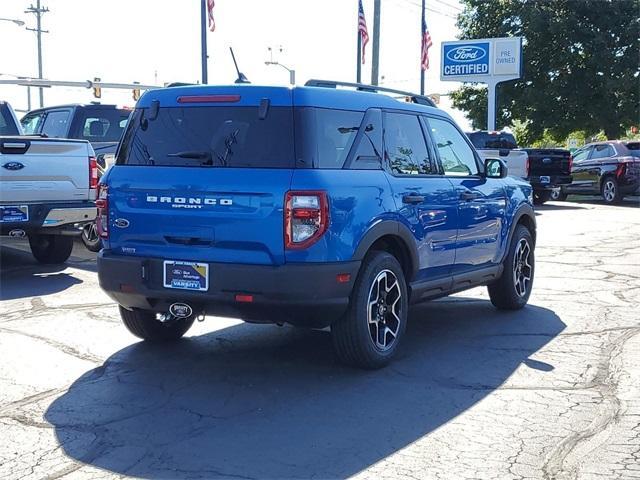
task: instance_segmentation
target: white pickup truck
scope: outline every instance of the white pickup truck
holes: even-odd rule
[[[39,136],[24,136],[8,103],[0,101],[0,239],[7,237],[28,237],[32,254],[40,263],[64,263],[70,255],[73,247],[73,236],[80,235],[82,225],[95,219],[96,212],[95,199],[98,180],[98,175],[94,151],[87,140],[50,139]]]

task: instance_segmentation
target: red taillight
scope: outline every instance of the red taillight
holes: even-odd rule
[[[253,295],[243,294],[236,294],[234,299],[238,302],[243,303],[252,303],[254,299]]]
[[[527,157],[525,164],[525,169],[526,177],[529,177],[530,175],[530,160],[528,156]]]
[[[618,178],[622,177],[626,174],[627,164],[626,162],[622,162],[618,164],[616,168],[616,178]]]
[[[234,103],[240,101],[241,97],[240,95],[194,95],[192,96],[181,96],[177,97],[177,102],[180,103]]]
[[[98,197],[95,203],[96,203],[97,210],[96,225],[98,233],[101,238],[108,238],[109,233],[108,198],[108,188],[104,185],[99,185],[98,193]]]
[[[570,153],[569,160],[569,173],[573,172],[572,171],[573,165],[573,157]]]
[[[89,157],[89,188],[93,190],[97,189],[98,185],[98,167],[97,162],[95,157]]]
[[[326,192],[318,191],[291,191],[286,193],[285,198],[285,247],[289,249],[303,249],[308,247],[315,243],[327,230],[329,222],[329,215],[328,202]]]

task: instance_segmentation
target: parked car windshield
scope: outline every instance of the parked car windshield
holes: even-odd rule
[[[7,135],[5,136],[14,135],[18,135],[19,133],[13,117],[10,112],[8,107],[4,104],[0,104],[0,135]]]
[[[514,136],[509,133],[472,132],[467,135],[475,147],[479,149],[513,149],[517,148],[517,143]]]
[[[118,153],[117,164],[157,166],[197,166],[263,168],[292,168],[294,163],[293,116],[292,107],[270,107],[265,118],[261,118],[258,106],[226,107],[174,107],[160,108],[156,118],[150,118],[147,109],[137,109],[130,122]]]

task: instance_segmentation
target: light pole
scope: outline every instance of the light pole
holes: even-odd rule
[[[274,65],[279,66],[283,68],[289,72],[289,76],[290,80],[289,81],[291,85],[295,85],[296,81],[295,76],[295,70],[291,69],[277,61],[273,61],[273,51],[271,47],[268,47],[268,51],[270,52],[270,60],[265,61],[265,65]],[[280,53],[282,53],[283,49],[281,45],[279,48]]]
[[[0,21],[6,21],[11,22],[19,26],[24,26],[25,24],[25,22],[21,20],[17,19],[4,18],[0,18]]]

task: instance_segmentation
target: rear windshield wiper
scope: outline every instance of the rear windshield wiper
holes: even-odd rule
[[[203,160],[202,165],[213,165],[213,161],[211,152],[207,151],[183,151],[167,154],[168,157],[175,157],[189,159],[196,159]]]

